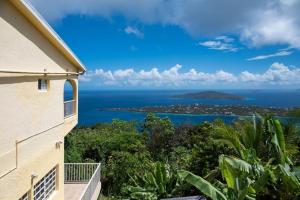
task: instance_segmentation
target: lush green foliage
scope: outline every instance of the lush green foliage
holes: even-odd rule
[[[212,123],[204,123],[197,125],[186,125],[176,126],[167,118],[161,118],[149,113],[142,124],[117,120],[110,123],[102,123],[89,127],[75,128],[65,139],[65,162],[102,162],[102,192],[107,196],[123,199],[156,199],[174,196],[185,196],[197,194],[203,194],[214,199],[242,199],[247,198],[274,199],[278,198],[285,199],[292,199],[299,195],[299,181],[297,177],[300,173],[300,169],[296,167],[300,163],[299,145],[299,134],[296,127],[291,123],[281,125],[279,121],[271,118],[271,117],[240,121],[227,125],[220,121]]]
[[[298,173],[298,167],[295,167],[291,159],[289,151],[286,147],[288,143],[286,143],[287,137],[287,128],[284,129],[279,121],[269,116],[265,118],[259,116],[258,120],[254,119],[253,122],[238,122],[233,125],[222,125],[215,128],[216,132],[215,137],[217,140],[230,146],[236,151],[238,157],[223,155],[219,155],[219,169],[225,182],[224,183],[217,179],[213,180],[214,185],[208,182],[202,178],[186,171],[180,171],[179,175],[189,183],[196,187],[205,194],[215,200],[222,199],[275,199],[292,199],[299,198],[300,192],[300,185]],[[292,143],[288,144],[292,147]]]
[[[134,175],[141,175],[150,168],[148,168],[151,162],[150,154],[146,146],[147,141],[143,135],[139,134],[136,129],[136,124],[132,122],[127,122],[115,120],[110,124],[100,124],[87,128],[81,128],[73,130],[66,138],[65,145],[65,158],[66,162],[101,162],[103,166],[102,175],[103,191],[107,194],[119,194],[123,183],[127,182],[129,178],[129,174]]]
[[[148,114],[143,125],[142,126],[142,133],[148,136],[148,146],[149,150],[151,153],[152,157],[156,159],[163,158],[170,152],[171,148],[169,141],[172,137],[174,134],[175,128],[171,121],[167,118],[160,118],[151,113],[149,114]]]
[[[124,194],[128,194],[131,199],[142,200],[155,200],[157,199],[171,197],[178,194],[180,184],[178,183],[179,179],[177,177],[177,173],[171,170],[170,166],[167,164],[163,164],[157,161],[154,168],[145,173],[142,177],[135,176],[131,178],[132,185],[126,186],[124,189]]]

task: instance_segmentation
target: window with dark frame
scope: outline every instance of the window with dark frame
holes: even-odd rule
[[[55,190],[56,188],[56,182],[57,176],[56,167],[55,167],[45,175],[39,182],[35,184],[34,189],[34,200],[43,200],[48,199]]]
[[[48,80],[43,79],[39,79],[38,82],[38,90],[41,91],[47,91],[48,89]]]

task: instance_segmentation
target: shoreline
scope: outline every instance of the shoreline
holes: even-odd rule
[[[170,105],[150,106],[139,107],[123,108],[119,107],[115,108],[110,108],[96,109],[99,110],[117,112],[123,112],[146,113],[151,113],[149,112],[156,113],[162,115],[181,115],[198,116],[233,117],[251,117],[257,113],[269,113],[277,117],[283,117],[289,118],[289,113],[295,108],[285,108],[267,107],[263,107],[252,105],[217,105],[195,104],[187,105],[179,104],[174,105]]]
[[[156,112],[152,112],[153,113],[159,115],[167,115],[182,116],[201,117],[201,116],[206,117],[233,117],[240,118],[238,117],[245,118],[251,118],[254,116],[252,115],[231,115],[213,114],[194,114],[182,113],[178,113]],[[122,110],[119,111],[115,110],[109,110],[111,112],[119,112],[136,113],[145,113],[143,114],[151,113],[149,112],[130,111]],[[275,116],[273,117],[284,119],[289,119],[293,117],[283,116]],[[109,111],[108,110],[104,110],[107,111]]]

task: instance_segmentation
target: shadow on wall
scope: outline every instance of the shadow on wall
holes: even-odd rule
[[[65,81],[64,88],[64,101],[76,100],[77,96],[77,85],[75,81],[71,79],[69,79]]]

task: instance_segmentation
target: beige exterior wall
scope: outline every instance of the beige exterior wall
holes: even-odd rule
[[[57,49],[53,47],[49,41],[24,17],[22,15],[8,0],[1,0],[0,3],[0,51],[0,68],[2,69],[34,71],[42,71],[45,69],[56,72],[63,72],[67,70],[72,71],[78,71],[64,57]]]
[[[50,75],[20,74],[0,73],[0,92],[1,96],[0,101],[0,200],[11,200],[18,199],[27,192],[48,172],[54,167],[58,166],[59,177],[57,183],[58,187],[52,199],[63,199],[63,189],[64,177],[63,179],[64,150],[63,143],[59,148],[55,143],[64,141],[64,137],[77,123],[77,115],[64,120],[64,84],[67,79],[71,79],[78,86],[77,75]],[[37,71],[42,72],[46,69],[49,72],[75,72],[78,70],[36,29],[30,23],[8,0],[0,0],[0,70],[21,71]],[[49,88],[47,92],[40,92],[38,89],[38,79],[43,78],[49,80]],[[32,179],[31,174],[37,174],[36,178]],[[75,90],[77,100],[77,86]]]

